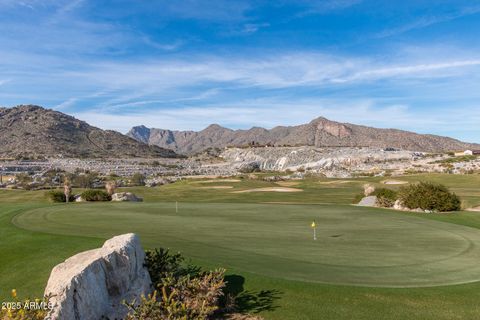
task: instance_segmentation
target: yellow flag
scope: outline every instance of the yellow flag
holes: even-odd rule
[[[312,228],[315,228],[316,226],[316,224],[314,220],[311,225]]]

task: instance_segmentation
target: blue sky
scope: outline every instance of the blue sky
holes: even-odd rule
[[[321,115],[334,120],[380,127],[390,127],[449,136],[480,143],[480,1],[407,1],[331,0],[320,1],[298,0],[256,1],[172,1],[0,0],[0,105],[36,104],[68,113],[99,127],[125,132],[132,126],[142,124],[152,127],[199,130],[214,122],[232,128],[301,124]]]

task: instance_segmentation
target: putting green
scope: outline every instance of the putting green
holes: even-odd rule
[[[476,229],[458,225],[430,220],[385,210],[336,205],[293,205],[218,203],[180,203],[178,214],[173,203],[101,203],[63,204],[26,211],[14,217],[13,223],[22,228],[50,233],[102,237],[106,238],[121,233],[132,232],[139,233],[145,247],[169,247],[183,252],[188,256],[226,267],[279,278],[323,283],[389,287],[409,287],[432,286],[480,281],[480,232]],[[310,223],[314,218],[317,223],[317,241],[313,241]]]

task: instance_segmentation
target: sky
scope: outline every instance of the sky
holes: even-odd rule
[[[291,0],[262,1],[200,0],[114,0],[0,0],[0,106],[10,107],[20,104],[35,104],[70,114],[100,128],[126,132],[135,125],[178,130],[201,130],[213,122],[233,129],[257,126],[269,128],[279,125],[298,125],[321,116],[338,121],[385,128],[394,128],[449,136],[469,142],[480,142],[480,1],[455,1]]]

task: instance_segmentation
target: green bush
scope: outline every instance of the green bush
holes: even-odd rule
[[[55,190],[51,190],[47,192],[46,195],[49,200],[53,202],[66,202],[66,197],[63,191]],[[69,199],[70,203],[71,202],[75,200],[73,196],[70,196]]]
[[[389,208],[393,206],[398,197],[398,195],[396,191],[390,189],[384,188],[380,188],[375,191],[373,195],[377,196],[377,200],[376,202],[377,206]]]
[[[468,162],[473,161],[477,159],[477,156],[473,155],[465,155],[463,156],[458,156],[446,159],[442,159],[435,161],[431,162],[433,163],[444,164],[449,164],[463,162]]]
[[[98,177],[99,176],[95,173],[81,173],[83,174],[78,174],[73,176],[73,184],[81,188],[90,188],[92,187],[94,182]]]
[[[153,285],[156,287],[161,284],[161,280],[165,275],[169,274],[173,274],[173,276],[178,277],[188,274],[188,269],[190,268],[184,266],[184,257],[179,253],[172,254],[168,249],[160,248],[161,249],[146,250],[145,265],[149,271]]]
[[[108,193],[103,190],[89,189],[87,190],[86,190],[81,194],[81,198],[86,201],[109,201],[112,199],[111,198],[108,194]]]
[[[427,210],[443,212],[450,211],[457,211],[461,209],[461,201],[457,195],[449,191],[448,188],[440,184],[436,184],[427,182],[420,182],[420,183],[402,187],[399,192],[399,199],[402,201],[403,205],[411,209],[419,208],[423,210]]]
[[[131,183],[136,186],[144,186],[145,184],[145,179],[146,179],[145,175],[144,175],[140,173],[136,173],[132,176],[131,181]]]

